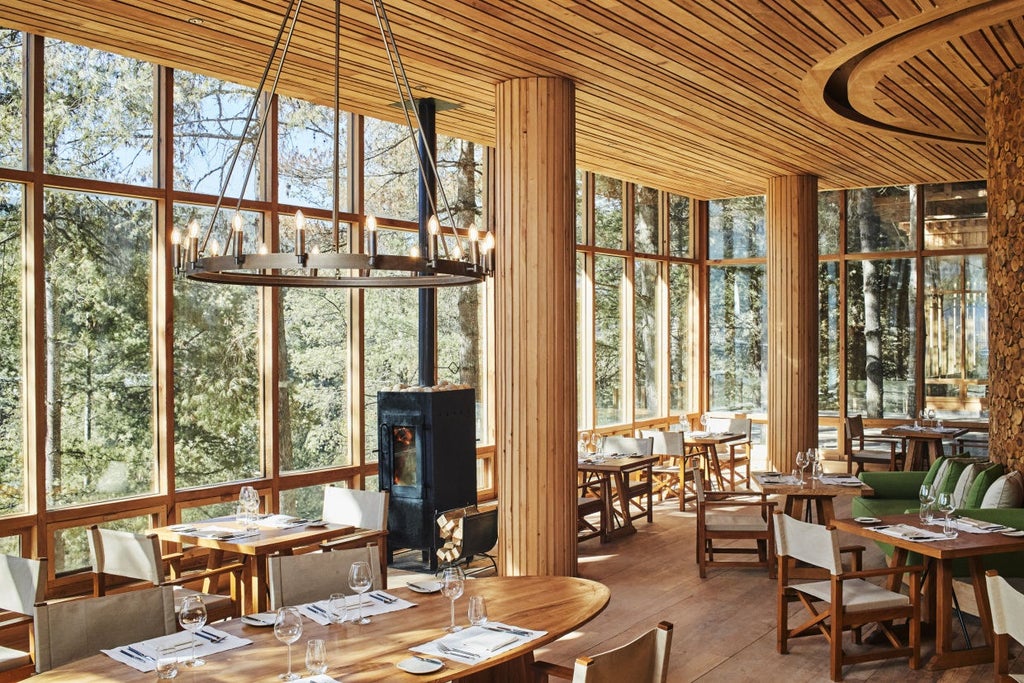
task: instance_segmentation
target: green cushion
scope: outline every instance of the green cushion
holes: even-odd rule
[[[931,465],[921,485],[927,485],[930,487],[933,483],[942,464],[946,460],[946,456],[938,456]]]
[[[936,494],[943,493],[953,493],[957,483],[962,473],[969,465],[978,463],[980,459],[976,458],[968,458],[946,457],[939,468],[932,486],[933,490]]]
[[[970,508],[976,508],[980,507],[986,492],[992,484],[1002,475],[1004,470],[1002,464],[996,463],[984,469],[977,475],[964,501],[963,507]]]

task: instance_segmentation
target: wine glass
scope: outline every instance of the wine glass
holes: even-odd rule
[[[933,428],[935,425],[935,419],[936,413],[933,407],[928,410],[928,418],[932,423]]]
[[[350,588],[358,594],[358,616],[355,623],[360,624],[367,624],[371,621],[368,617],[364,617],[362,611],[362,594],[371,588],[372,584],[372,578],[369,565],[366,561],[356,561],[350,567],[348,581]]]
[[[945,515],[944,530],[944,535],[948,538],[955,538],[958,534],[952,523],[952,515],[956,508],[955,496],[951,493],[943,492],[938,494],[937,501],[937,509]]]
[[[804,478],[805,470],[809,462],[807,453],[803,451],[798,451],[795,460],[795,464],[799,467],[801,472],[800,481],[802,487],[804,484]]]
[[[450,599],[451,609],[451,623],[445,630],[451,633],[460,631],[462,627],[457,625],[455,621],[455,600],[462,595],[464,588],[465,576],[463,570],[457,566],[450,566],[445,568],[441,580],[441,594]]]
[[[930,524],[932,521],[932,506],[935,502],[935,494],[931,486],[925,484],[920,487],[919,494],[919,500],[921,504],[920,513],[920,519],[923,523]]]
[[[707,431],[709,420],[707,413],[702,413],[700,417],[700,422],[703,431]]]
[[[196,632],[202,628],[207,622],[207,609],[200,595],[188,595],[183,599],[178,616],[179,622],[183,629],[190,631],[191,635],[191,659],[185,663],[188,667],[198,667],[204,665],[205,661],[201,659],[197,659],[195,654],[196,638]]]
[[[301,637],[302,631],[302,615],[296,607],[283,607],[278,610],[274,625],[274,634],[279,641],[287,644],[288,652],[288,669],[286,673],[278,675],[280,679],[288,681],[295,680],[301,677],[296,673],[292,673],[291,645]]]
[[[241,487],[239,497],[239,501],[245,511],[254,515],[258,513],[260,502],[259,494],[253,486],[246,485]]]

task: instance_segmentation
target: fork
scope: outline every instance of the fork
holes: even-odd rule
[[[438,642],[437,645],[440,651],[445,654],[453,654],[464,658],[479,659],[479,655],[445,645],[444,643]]]

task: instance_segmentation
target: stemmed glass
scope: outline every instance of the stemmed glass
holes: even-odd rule
[[[260,502],[259,494],[253,486],[246,485],[241,487],[239,498],[239,502],[245,512],[255,515],[258,513]]]
[[[948,538],[955,538],[957,535],[957,531],[952,525],[952,515],[956,508],[955,500],[952,493],[943,492],[938,494],[937,501],[938,510],[945,515],[944,530],[944,535]]]
[[[358,594],[358,616],[355,623],[360,624],[367,624],[371,621],[368,617],[364,617],[362,611],[362,594],[371,588],[372,584],[372,579],[369,564],[364,561],[356,561],[350,567],[348,581],[350,588]]]
[[[191,667],[198,667],[205,664],[204,660],[196,658],[195,652],[196,640],[196,632],[202,628],[207,622],[207,610],[200,595],[188,595],[183,599],[178,616],[179,622],[183,629],[190,631],[191,635],[191,658],[185,665]]]
[[[441,594],[450,599],[451,609],[451,623],[445,630],[451,633],[457,632],[461,630],[460,626],[456,625],[455,618],[455,601],[463,594],[465,579],[464,571],[459,566],[449,566],[444,569],[441,580]]]
[[[278,675],[281,680],[291,681],[300,678],[299,674],[292,672],[291,645],[301,637],[302,631],[302,615],[296,607],[283,607],[278,610],[274,625],[275,636],[279,641],[287,644],[288,652],[288,672]]]
[[[935,418],[936,414],[935,410],[932,408],[928,410],[928,418],[931,422],[933,427],[935,426]]]
[[[707,413],[702,413],[700,417],[700,423],[702,427],[702,430],[706,432],[708,427],[709,419]]]
[[[798,451],[795,460],[795,464],[800,468],[801,472],[800,485],[804,486],[804,480],[805,470],[809,462],[807,453],[803,451]]]
[[[931,486],[925,484],[920,487],[919,494],[919,500],[921,504],[920,513],[920,520],[924,523],[931,523],[932,519],[932,506],[935,502],[935,495]]]

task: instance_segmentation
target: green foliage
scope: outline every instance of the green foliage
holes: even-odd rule
[[[23,113],[25,105],[22,80],[20,76],[23,71],[24,34],[16,31],[0,28],[0,166],[15,168],[23,168]]]

